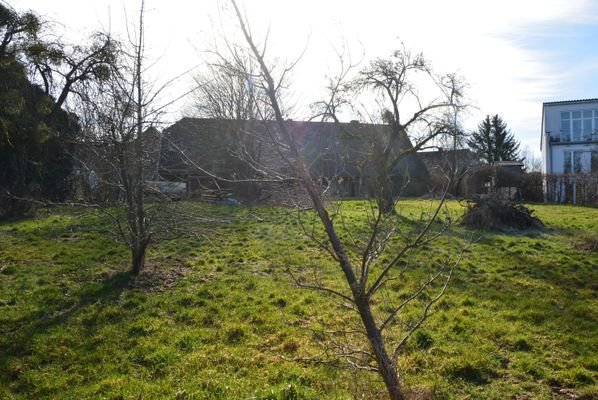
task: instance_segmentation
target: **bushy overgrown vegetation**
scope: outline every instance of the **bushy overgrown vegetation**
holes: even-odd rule
[[[11,219],[35,214],[35,208],[38,201],[64,201],[70,193],[72,173],[75,165],[74,144],[81,139],[80,115],[75,115],[67,105],[67,98],[80,95],[84,90],[110,77],[110,66],[114,63],[116,55],[115,44],[108,35],[94,34],[85,45],[70,45],[51,29],[52,24],[32,11],[20,12],[14,9],[5,1],[0,6],[0,109],[0,219]]]
[[[479,229],[493,230],[502,229],[543,229],[545,226],[539,218],[533,215],[534,211],[522,204],[502,199],[493,195],[483,197],[478,197],[477,199],[468,201],[466,211],[461,221],[463,225]]]
[[[148,254],[148,269],[136,278],[128,271],[126,249],[107,234],[109,227],[93,215],[78,216],[73,210],[54,210],[37,218],[0,225],[0,391],[5,398],[195,398],[210,399],[249,398],[264,399],[375,398],[384,389],[376,374],[343,369],[335,362],[320,364],[307,361],[322,354],[318,343],[327,323],[344,320],[330,299],[314,292],[294,288],[288,270],[301,274],[314,263],[324,266],[323,279],[339,279],[326,255],[302,234],[294,213],[286,209],[213,207],[223,220],[202,234],[161,243]],[[566,398],[598,396],[598,365],[596,361],[596,339],[598,335],[597,272],[598,253],[578,248],[577,237],[597,237],[598,210],[578,207],[533,205],[550,230],[519,233],[481,232],[459,227],[459,235],[473,239],[449,289],[425,327],[411,338],[400,363],[409,392],[425,398]],[[416,224],[425,202],[402,201],[400,212],[407,222]],[[441,251],[442,241],[428,245],[414,260],[424,274],[426,265]],[[344,223],[353,224],[365,209],[363,202],[344,202]],[[457,216],[464,212],[456,202],[448,204]],[[194,202],[180,205],[190,212],[200,206]]]

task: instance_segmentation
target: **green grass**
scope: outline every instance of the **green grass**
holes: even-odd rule
[[[292,360],[316,357],[323,351],[318,344],[329,326],[354,322],[354,317],[344,315],[329,297],[294,286],[288,270],[305,275],[313,264],[321,267],[323,281],[342,289],[341,277],[334,263],[302,231],[293,212],[285,209],[212,207],[207,211],[217,220],[201,227],[200,234],[162,242],[151,248],[147,263],[154,275],[137,281],[127,272],[128,251],[105,231],[110,228],[99,216],[77,214],[72,210],[54,210],[35,219],[0,224],[0,398],[123,399],[153,398],[206,399],[303,399],[373,397],[382,389],[377,375],[345,369],[337,362],[321,364]],[[598,254],[575,249],[580,240],[598,237],[598,209],[555,205],[532,205],[549,229],[545,232],[479,232],[455,227],[456,248],[472,240],[447,292],[422,330],[412,337],[399,360],[403,378],[410,390],[436,398],[502,399],[507,398],[598,398]],[[401,282],[391,284],[376,307],[379,313],[385,310],[385,300],[403,296],[415,278],[426,276],[429,266],[440,259],[446,248],[445,236],[409,259],[413,269]],[[363,224],[364,202],[345,201],[341,220],[358,236],[367,230]],[[411,200],[401,203],[403,233],[419,226],[418,219],[427,202]],[[206,213],[205,208],[193,203],[179,205],[189,213]],[[448,204],[454,216],[462,211],[457,203]]]

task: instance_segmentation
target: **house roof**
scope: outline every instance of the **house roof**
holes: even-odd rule
[[[344,139],[358,138],[367,139],[369,134],[384,132],[390,128],[386,125],[378,124],[365,124],[354,121],[347,123],[341,123],[310,121],[302,121],[286,120],[285,123],[296,142],[301,147],[309,146],[315,144],[321,144],[320,148],[324,148],[331,138],[337,139],[341,136],[348,136]],[[277,122],[273,120],[263,121],[256,120],[250,121],[235,121],[220,119],[184,117],[173,125],[165,129],[164,133],[170,135],[180,135],[187,136],[186,139],[198,145],[203,145],[207,135],[212,140],[222,143],[222,138],[217,135],[228,129],[241,129],[245,131],[261,131],[268,130],[273,132],[278,131]],[[412,144],[408,137],[402,137],[399,142],[402,147],[411,148]]]
[[[389,125],[367,124],[357,122],[341,123],[286,120],[285,124],[294,138],[301,152],[307,159],[313,172],[320,174],[333,166],[337,173],[352,175],[357,174],[359,161],[369,151],[373,141],[372,135],[378,135],[388,130]],[[229,149],[231,142],[230,132],[243,131],[257,138],[261,137],[266,140],[260,142],[267,146],[268,137],[280,135],[276,121],[235,121],[201,118],[184,118],[164,130],[164,135],[176,141],[192,160],[211,171],[222,172],[231,168]],[[266,164],[273,166],[282,163],[276,158],[277,151],[262,151],[263,156],[267,157]],[[399,139],[398,148],[409,149],[414,146],[405,134]],[[186,166],[174,158],[168,164],[172,170],[186,170]],[[215,160],[220,160],[219,165],[214,165]],[[241,138],[232,136],[237,140]]]
[[[522,166],[524,165],[523,162],[517,161],[498,161],[494,163],[495,166],[500,167],[518,166]]]
[[[559,101],[545,102],[543,104],[544,106],[549,105],[553,105],[572,104],[589,103],[598,102],[598,98],[590,98],[586,99],[568,100]]]
[[[428,163],[441,161],[445,160],[447,156],[455,156],[460,159],[471,159],[475,156],[473,152],[469,149],[465,148],[466,149],[443,149],[428,151],[421,151],[417,153],[419,158]]]

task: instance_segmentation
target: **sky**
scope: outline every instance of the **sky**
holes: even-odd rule
[[[465,129],[473,130],[485,115],[500,114],[522,145],[538,155],[542,102],[598,97],[598,0],[370,0],[366,1],[340,0],[237,0],[244,7],[255,36],[264,38],[268,32],[269,54],[287,63],[300,59],[292,75],[293,101],[299,110],[306,110],[309,103],[318,100],[325,84],[324,77],[338,71],[337,52],[344,48],[353,61],[363,61],[386,56],[403,43],[407,48],[423,53],[437,73],[457,73],[467,81],[467,99],[471,106],[463,121]],[[152,68],[156,77],[165,81],[188,71],[171,89],[173,98],[192,87],[192,74],[200,72],[219,33],[235,31],[230,7],[225,0],[146,0],[146,26],[149,57],[156,60]],[[10,4],[19,11],[32,10],[57,23],[55,29],[73,42],[82,41],[93,31],[106,30],[123,34],[126,21],[134,18],[139,6],[137,0],[11,0]],[[184,99],[172,109],[169,118],[173,121],[181,116],[186,105]]]

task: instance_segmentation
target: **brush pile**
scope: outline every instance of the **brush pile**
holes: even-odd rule
[[[461,221],[461,224],[473,228],[487,230],[506,230],[543,229],[545,226],[540,219],[532,215],[534,211],[529,209],[522,204],[502,199],[495,196],[488,196],[486,197],[479,197],[468,201],[467,205],[467,209]]]

